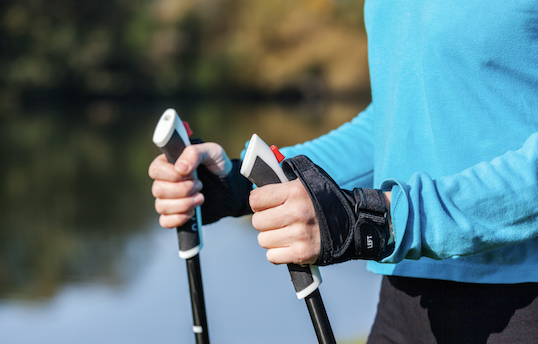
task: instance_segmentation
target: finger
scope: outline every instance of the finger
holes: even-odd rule
[[[289,247],[299,248],[301,250],[305,250],[306,255],[308,260],[312,255],[318,256],[320,245],[320,241],[319,230],[315,227],[307,227],[295,225],[286,227],[262,232],[258,233],[258,242],[260,246],[267,249]]]
[[[288,197],[288,183],[284,184],[271,184],[261,187],[259,187],[251,191],[249,198],[249,203],[251,208],[254,212],[258,212],[284,204]]]
[[[269,249],[266,253],[266,257],[268,261],[276,265],[283,264],[287,264],[292,262],[291,255],[290,257],[289,250],[286,248],[272,248],[274,249]]]
[[[196,180],[189,180],[178,182],[172,182],[157,180],[154,181],[152,187],[152,193],[155,198],[166,199],[182,198],[192,196],[197,193],[201,191],[203,186],[200,180],[194,179]]]
[[[150,165],[148,171],[149,177],[155,180],[160,180],[172,182],[176,182],[187,179],[185,177],[177,173],[174,168],[174,165],[168,162],[164,154],[161,154],[154,159]]]
[[[290,246],[293,242],[293,241],[287,228],[281,228],[273,230],[258,233],[258,240],[258,244],[265,249],[282,248]]]
[[[252,217],[252,226],[259,231],[266,231],[296,225],[308,227],[318,227],[318,223],[316,214],[311,203],[296,203],[293,207],[289,206],[286,203],[275,207],[255,212]]]
[[[291,216],[286,215],[288,211],[290,211],[289,207],[279,206],[274,207],[266,209],[262,211],[256,211],[252,217],[252,224],[255,229],[259,231],[264,231],[273,230],[285,227],[291,223]]]
[[[313,254],[308,248],[304,247],[297,247],[300,245],[295,245],[295,246],[275,248],[268,250],[266,254],[268,261],[274,264],[290,264],[290,263],[302,265],[305,264],[312,264],[316,262],[317,258],[317,254]]]
[[[157,213],[165,215],[180,214],[191,213],[196,207],[201,205],[204,201],[204,197],[202,193],[198,193],[191,197],[184,198],[178,199],[155,199],[155,208]]]
[[[205,143],[193,145],[186,147],[175,164],[175,170],[182,175],[187,175],[192,173],[201,164],[205,166],[213,173],[221,177],[225,177],[232,170],[232,164],[230,160],[227,156],[223,148],[219,144],[208,142],[210,143]]]
[[[251,192],[250,205],[255,213],[252,219],[253,226],[258,230],[262,231],[284,227],[294,223],[309,226],[317,226],[317,217],[312,202],[302,184],[298,180],[298,184],[294,181],[284,184],[277,184],[264,186]]]
[[[184,224],[195,215],[193,210],[192,213],[181,214],[165,215],[161,215],[159,219],[159,222],[162,227],[167,228],[173,228],[182,226]]]

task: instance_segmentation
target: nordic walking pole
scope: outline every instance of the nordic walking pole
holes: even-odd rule
[[[318,288],[322,281],[318,267],[314,265],[306,265],[288,264],[288,268],[298,299],[305,299],[306,304],[319,342],[321,344],[336,344],[335,338]],[[251,139],[246,152],[240,172],[253,183],[260,187],[269,184],[288,182],[288,180],[279,164],[284,158],[275,146],[269,147],[258,135],[254,134]]]
[[[186,259],[188,277],[193,317],[193,330],[197,344],[209,344],[209,340],[200,264],[199,253],[203,245],[201,234],[202,224],[200,206],[195,209],[195,215],[185,224],[177,228],[177,232],[179,245],[179,254],[180,258]],[[167,109],[162,115],[155,129],[153,137],[153,141],[163,152],[170,163],[174,164],[184,149],[191,144],[189,138],[191,133],[187,123],[181,121],[177,113],[174,109]]]

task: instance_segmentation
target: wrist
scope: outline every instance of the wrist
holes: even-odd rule
[[[388,241],[389,245],[393,243],[394,243],[394,232],[392,227],[391,212],[390,214],[391,204],[391,200],[392,192],[388,191],[383,193],[385,200],[387,211],[387,220],[389,225],[389,229],[390,237]]]
[[[215,222],[224,217],[229,216],[237,217],[252,213],[248,202],[248,198],[253,184],[239,173],[240,165],[239,159],[230,161],[231,167],[229,172],[225,177],[221,177],[213,173],[203,165],[198,166],[198,176],[203,184],[202,192],[205,197],[205,201],[202,205],[203,220],[203,224],[207,224]]]

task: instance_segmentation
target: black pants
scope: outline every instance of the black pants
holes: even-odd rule
[[[491,285],[462,283],[434,280],[394,277],[383,277],[377,315],[368,340],[368,344],[384,344],[389,343],[412,344],[430,343],[471,344],[513,344],[538,343],[538,283],[532,283],[505,285]]]

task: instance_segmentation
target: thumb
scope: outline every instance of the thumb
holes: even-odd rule
[[[209,142],[207,143],[196,144],[186,147],[174,165],[175,170],[182,175],[187,175],[193,173],[200,164],[206,166],[209,171],[222,178],[226,177],[232,169],[232,163],[221,146],[215,143]]]

